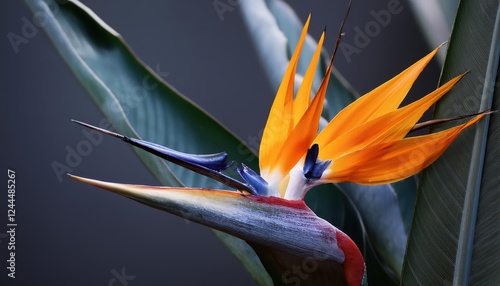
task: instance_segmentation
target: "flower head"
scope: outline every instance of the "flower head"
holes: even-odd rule
[[[261,176],[269,184],[268,195],[281,197],[292,200],[302,200],[306,192],[314,186],[326,183],[351,182],[368,185],[396,182],[416,174],[436,160],[460,133],[464,129],[482,118],[485,114],[480,114],[468,122],[453,128],[433,134],[411,137],[406,137],[426,110],[447,93],[464,75],[459,75],[421,99],[403,107],[399,107],[417,77],[437,52],[439,47],[393,78],[355,101],[337,114],[318,135],[319,122],[333,61],[331,61],[324,78],[315,96],[310,100],[313,80],[321,50],[324,34],[320,38],[317,48],[295,97],[294,92],[295,71],[300,53],[307,31],[309,18],[305,25],[300,39],[278,91],[265,128],[259,154]]]
[[[334,280],[340,285],[360,285],[364,270],[363,258],[355,244],[347,235],[317,216],[304,204],[303,197],[313,186],[326,183],[351,182],[362,184],[382,184],[398,181],[417,173],[437,159],[463,130],[483,117],[484,113],[478,115],[468,122],[440,132],[408,138],[409,133],[426,110],[447,93],[464,75],[459,75],[423,98],[405,106],[400,105],[419,74],[437,52],[438,48],[390,80],[358,99],[336,115],[323,130],[319,131],[319,123],[333,62],[333,57],[319,88],[311,100],[314,76],[320,55],[324,38],[323,33],[299,88],[294,96],[294,85],[297,64],[306,35],[310,19],[308,18],[274,101],[264,131],[259,153],[260,174],[244,165],[239,166],[238,171],[244,183],[221,173],[231,165],[226,162],[228,156],[225,152],[208,155],[197,155],[181,153],[153,143],[128,137],[81,123],[86,126],[119,138],[131,144],[191,170],[210,177],[240,192],[194,188],[155,187],[110,183],[77,177],[76,179],[98,186],[145,204],[186,218],[239,237],[250,244],[275,282],[282,282],[287,269],[309,257],[315,257],[317,265],[314,275],[308,277],[308,284],[319,285]]]

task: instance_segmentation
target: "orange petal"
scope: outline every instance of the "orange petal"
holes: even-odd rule
[[[271,167],[270,164],[276,156],[276,150],[281,149],[293,127],[293,115],[292,104],[294,88],[294,82],[297,63],[304,41],[306,37],[310,19],[310,14],[303,29],[298,43],[289,64],[279,88],[268,118],[263,134],[263,136],[259,150],[259,158],[260,168],[263,174]]]
[[[307,152],[315,138],[317,134],[325,96],[329,79],[331,72],[331,65],[330,65],[318,91],[311,104],[288,137],[282,149],[277,158],[280,159],[276,162],[276,166],[284,173],[288,173]]]
[[[439,132],[427,135],[408,138],[391,142],[387,142],[372,146],[367,148],[347,155],[333,162],[322,179],[333,182],[351,182],[368,185],[380,184],[384,184],[398,181],[413,175],[417,173],[435,161],[448,147],[459,134],[466,128],[470,126],[486,115],[480,114],[470,121],[458,126]]]
[[[282,173],[288,173],[307,152],[315,138],[317,134],[325,97],[332,69],[333,61],[331,61],[325,73],[325,75],[317,92],[311,103],[292,131],[289,135],[282,149],[277,153],[276,162],[274,162],[274,166],[278,167]]]
[[[295,98],[293,107],[294,119],[294,126],[298,123],[301,117],[302,117],[309,106],[311,94],[314,78],[316,71],[318,62],[320,57],[325,34],[325,32],[323,32],[318,42],[317,47],[306,72],[304,76],[303,80],[298,90]]]
[[[375,144],[403,139],[422,116],[424,112],[447,93],[464,75],[464,74],[454,78],[423,98],[401,108],[385,114],[358,126],[340,135],[333,141],[328,143],[324,146],[320,146],[320,159],[325,160],[329,159],[334,160],[346,154],[348,154]]]
[[[372,119],[397,109],[407,94],[409,90],[418,76],[436,53],[441,46],[440,46],[423,58],[390,80],[368,93],[361,97],[338,113],[335,117],[319,135],[316,141],[320,146],[324,146],[329,142],[333,141],[338,136]]]

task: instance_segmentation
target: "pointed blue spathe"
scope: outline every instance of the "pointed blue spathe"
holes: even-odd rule
[[[231,166],[233,162],[227,163],[227,153],[223,152],[212,154],[192,154],[180,152],[148,141],[132,138],[85,123],[73,119],[72,121],[83,126],[114,137],[122,139],[123,141],[156,155],[164,159],[190,170],[211,178],[239,191],[245,191],[253,194],[257,194],[254,188],[220,172]]]
[[[322,161],[318,159],[319,149],[318,144],[313,144],[311,148],[307,152],[304,164],[303,171],[305,178],[309,180],[320,179],[323,173],[332,161],[330,160]]]
[[[237,170],[239,174],[248,184],[254,188],[257,194],[263,196],[267,196],[268,194],[268,183],[257,173],[242,163],[242,167],[237,168]]]

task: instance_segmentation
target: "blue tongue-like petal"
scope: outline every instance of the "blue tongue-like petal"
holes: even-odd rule
[[[76,120],[72,120],[76,123],[111,136],[119,138],[128,143],[158,156],[164,159],[183,167],[218,181],[230,187],[240,191],[246,191],[257,196],[256,190],[251,186],[249,186],[226,175],[220,172],[231,166],[233,162],[226,163],[227,158],[227,154],[224,152],[213,154],[203,155],[183,153],[154,143],[138,139],[130,138],[123,135],[100,128]]]
[[[253,187],[258,195],[263,196],[267,196],[268,194],[268,183],[258,174],[254,171],[245,165],[243,163],[241,168],[237,168],[237,170],[240,175],[247,183],[248,184]]]
[[[313,170],[317,160],[319,152],[319,148],[318,144],[313,144],[306,154],[306,158],[304,163],[303,172],[307,179],[308,175],[310,175]]]
[[[180,152],[154,143],[138,139],[130,138],[124,136],[123,141],[130,143],[134,145],[140,145],[149,149],[157,151],[159,156],[165,159],[176,158],[180,160],[205,167],[219,172],[224,170],[230,167],[233,163],[233,161],[227,163],[227,153],[223,152],[212,154],[192,154]]]
[[[306,154],[306,158],[304,164],[303,173],[306,178],[310,180],[317,179],[321,178],[322,175],[331,162],[331,160],[323,161],[319,160],[318,157],[319,152],[319,148],[318,144],[313,144]]]

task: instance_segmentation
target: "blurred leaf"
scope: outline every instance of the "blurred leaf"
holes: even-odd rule
[[[368,265],[365,280],[363,285],[398,285],[397,279],[388,268],[384,262],[380,261],[379,256],[374,250],[364,225],[362,217],[352,200],[347,197],[344,190],[338,185],[329,184],[316,187],[306,195],[307,205],[319,216],[326,220],[340,229],[350,237],[356,244],[359,248],[365,259],[365,263]],[[330,208],[325,208],[325,205],[330,205]]]
[[[374,285],[395,286],[399,284],[399,279],[395,276],[393,272],[384,261],[380,260],[380,256],[376,251],[365,227],[364,220],[359,208],[356,206],[355,202],[345,195],[346,191],[340,189],[339,185],[337,190],[341,192],[340,193],[343,198],[345,213],[344,217],[345,217],[344,223],[342,226],[342,230],[352,238],[359,247],[365,259],[366,269],[366,277],[363,285]]]
[[[429,49],[431,50],[438,46],[447,40],[450,34],[453,22],[458,5],[459,0],[449,0],[445,1],[433,0],[422,0],[418,1],[408,1],[412,9],[411,9],[419,25],[422,32],[426,38]],[[445,55],[444,51],[440,51],[436,57],[439,61],[440,66],[444,65]]]
[[[390,267],[397,277],[400,276],[404,253],[405,252],[407,236],[402,218],[397,195],[390,185],[365,186],[352,183],[341,183],[340,186],[346,195],[352,202],[360,214],[369,239],[376,252],[384,262]],[[372,266],[367,264],[368,269]],[[382,266],[376,265],[377,268]]]
[[[278,0],[259,1],[253,0],[247,1],[240,1],[245,22],[256,47],[262,63],[267,73],[273,88],[277,90],[303,27],[303,23],[291,8],[284,1]],[[368,237],[373,241],[373,246],[398,277],[400,275],[407,236],[396,194],[390,185],[386,185],[374,187],[346,184],[341,187],[357,207],[366,227]],[[337,70],[333,70],[328,88],[327,97],[323,117],[329,121],[342,109],[355,100],[358,96]],[[335,224],[340,220],[333,218],[337,215],[344,215],[342,209],[335,203],[336,207],[332,208],[332,194],[328,194],[325,188],[320,191],[315,189],[306,198],[306,202],[317,214],[343,230],[342,226]],[[302,77],[315,50],[317,42],[308,36],[303,48],[297,70],[296,86],[300,84]],[[323,50],[321,63],[316,73],[314,90],[317,89],[329,63],[329,56]],[[333,192],[340,187],[326,186]],[[409,216],[413,213],[409,211]],[[372,266],[368,265],[368,269]]]
[[[277,90],[289,61],[290,57],[294,50],[304,24],[289,5],[280,0],[242,0],[240,2],[245,22],[255,45],[258,54],[268,76],[273,90]],[[340,111],[359,96],[338,71],[333,67],[323,112],[323,116],[328,122]],[[305,41],[297,69],[296,86],[300,84],[317,45],[317,41],[308,35]],[[330,59],[327,53],[323,50],[313,86],[313,94],[317,90],[326,71]]]
[[[58,4],[54,1],[26,0],[34,14],[45,15],[46,23],[43,27],[61,55],[103,112],[117,130],[124,135],[143,139],[178,150],[191,153],[212,153],[224,150],[228,152],[233,160],[257,169],[257,159],[249,148],[219,123],[160,79],[151,69],[147,67],[132,53],[118,33],[111,29],[89,9],[80,3],[71,1],[64,4]],[[169,164],[155,156],[134,148],[134,150],[148,168],[162,184],[173,186],[201,186],[207,188],[221,188],[221,184],[180,167]],[[218,235],[242,262],[260,284],[270,284],[270,278],[252,249],[244,242],[230,235]]]
[[[405,232],[408,234],[410,228],[413,215],[416,196],[417,191],[418,175],[416,175],[392,184],[395,191],[398,199],[402,217],[405,228]]]
[[[309,208],[314,211],[316,215],[326,220],[333,225],[342,230],[346,220],[345,197],[341,190],[336,185],[330,184],[324,184],[326,185],[321,185],[314,188],[306,194],[305,200]]]
[[[337,113],[359,97],[357,93],[334,66],[330,79],[326,96],[326,100],[323,111],[323,117],[329,122]],[[267,0],[266,2],[271,12],[275,18],[280,29],[287,39],[287,54],[292,55],[304,24],[288,4],[281,0]],[[296,85],[299,85],[313,55],[318,42],[308,35],[302,51],[297,70]],[[320,62],[317,69],[313,89],[314,94],[319,87],[322,79],[325,74],[330,61],[330,57],[327,52],[323,49]],[[289,58],[287,55],[287,63]],[[270,61],[269,57],[267,60]]]
[[[404,285],[500,285],[500,207],[500,179],[498,175],[500,171],[500,144],[500,122],[498,114],[492,114],[461,134],[448,150],[432,165],[423,172],[416,203],[415,214],[410,232],[402,279]],[[469,0],[460,2],[441,79],[442,83],[459,74],[469,70],[467,77],[442,100],[436,105],[435,118],[443,118],[452,115],[468,114],[488,109],[498,110],[500,106],[499,82],[498,71],[500,51],[500,8],[498,0],[478,1]],[[433,129],[437,131],[455,125],[457,123],[448,123]]]

